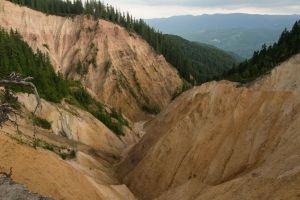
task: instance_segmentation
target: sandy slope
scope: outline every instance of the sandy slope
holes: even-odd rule
[[[156,197],[161,200],[166,199],[282,199],[300,199],[300,167],[300,95],[298,91],[299,86],[300,56],[298,55],[275,69],[271,74],[252,86],[238,88],[236,84],[224,81],[208,83],[188,91],[177,99],[163,112],[158,117],[147,124],[145,129],[146,133],[141,142],[132,149],[128,157],[120,164],[120,175],[131,190],[142,199],[152,199]]]
[[[300,74],[300,55],[297,55],[283,63],[280,67],[278,67],[271,71],[272,72],[268,75],[263,77],[252,86],[250,86],[254,89],[264,90],[283,91],[293,91],[300,92],[300,78],[299,80]]]
[[[134,120],[139,120],[146,117],[141,108],[146,105],[151,106],[165,107],[170,101],[172,95],[177,88],[181,85],[181,81],[175,69],[165,61],[164,57],[156,54],[150,46],[136,34],[127,32],[124,28],[104,20],[95,21],[82,17],[77,17],[73,19],[54,16],[48,16],[39,12],[24,7],[20,7],[4,0],[0,0],[0,26],[9,29],[17,29],[28,43],[34,49],[39,49],[49,54],[52,62],[57,70],[68,77],[81,80],[91,93],[109,105],[119,109],[130,118]],[[79,62],[82,64],[81,71],[78,67]]]
[[[100,149],[107,152],[116,154],[120,154],[123,150],[125,148],[138,140],[137,136],[135,136],[135,133],[129,130],[124,127],[125,133],[125,137],[118,137],[109,129],[101,122],[88,112],[82,110],[70,105],[66,103],[58,104],[51,103],[44,100],[42,100],[42,104],[37,112],[37,116],[47,120],[47,121],[51,122],[52,128],[52,132],[56,135],[63,136],[71,140],[79,141],[80,142],[96,149]],[[34,95],[20,94],[19,93],[18,98],[21,103],[28,111],[33,112],[36,105],[36,101]]]
[[[37,115],[42,118],[46,119],[52,123],[52,130],[47,130],[37,127],[37,138],[41,139],[51,145],[61,146],[64,149],[74,149],[78,152],[76,158],[69,160],[63,160],[55,153],[38,148],[37,150],[29,146],[27,141],[31,141],[33,136],[33,127],[30,115],[36,104],[33,96],[25,94],[18,94],[19,100],[23,106],[17,121],[18,123],[19,135],[15,126],[10,122],[0,129],[0,171],[6,171],[13,167],[13,180],[27,187],[32,191],[55,199],[78,200],[88,199],[92,200],[105,199],[114,199],[118,200],[129,199],[135,199],[132,194],[126,186],[121,184],[117,178],[114,170],[114,166],[124,150],[132,145],[131,132],[128,132],[124,138],[119,138],[100,122],[88,113],[65,103],[63,104],[54,104],[42,100],[42,109],[38,110]],[[14,120],[14,115],[10,117]],[[61,132],[67,133],[62,135]]]
[[[91,180],[81,172],[78,171],[54,154],[41,150],[36,150],[29,147],[18,144],[5,136],[1,135],[0,138],[0,144],[2,148],[0,150],[1,162],[0,164],[2,168],[7,169],[12,166],[13,170],[13,174],[12,178],[17,182],[25,185],[34,192],[58,199],[72,199],[76,200],[89,199],[102,199],[101,194],[93,184]]]

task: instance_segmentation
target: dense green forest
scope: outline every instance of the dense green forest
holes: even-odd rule
[[[195,51],[191,53],[188,51],[180,49],[184,43],[179,40],[176,40],[167,35],[165,35],[149,26],[142,20],[134,19],[129,13],[123,13],[111,6],[105,5],[100,0],[89,0],[84,4],[79,0],[72,1],[68,0],[65,1],[61,0],[10,0],[11,2],[30,7],[30,8],[44,12],[44,13],[62,16],[69,16],[71,17],[75,15],[84,14],[95,17],[93,19],[103,19],[111,21],[125,27],[128,31],[132,31],[137,33],[153,47],[158,54],[163,54],[167,61],[177,68],[181,76],[182,77],[191,83],[198,84],[207,81],[207,77],[204,73],[209,68],[216,68],[215,72],[220,72],[223,64],[226,68],[229,62],[232,62],[230,58],[222,53],[218,55],[218,58],[224,56],[219,63],[215,57],[215,52],[211,54],[207,52],[201,52],[201,49],[194,45],[189,45],[185,48]],[[203,57],[207,57],[209,58],[202,62],[198,58],[196,62],[194,55],[199,55],[203,53]],[[221,63],[221,61],[225,61],[225,63]],[[210,77],[211,73],[207,76]],[[191,58],[189,57],[193,54]]]
[[[233,65],[236,64],[236,60],[232,56],[225,52],[212,46],[205,44],[195,42],[191,42],[182,38],[178,36],[172,35],[166,35],[167,39],[171,41],[174,46],[182,51],[184,55],[186,55],[188,59],[192,66],[193,74],[197,81],[203,82],[207,80],[212,79],[227,71],[232,68]]]
[[[39,51],[35,54],[26,42],[25,43],[18,32],[12,31],[8,33],[3,29],[0,28],[0,78],[6,78],[11,72],[15,72],[19,73],[25,77],[30,76],[34,78],[33,82],[36,86],[41,97],[49,101],[58,103],[63,99],[86,110],[92,114],[105,124],[106,126],[119,135],[123,134],[123,126],[128,124],[119,113],[114,110],[110,113],[105,110],[103,105],[91,97],[81,85],[77,82],[65,80],[62,76],[56,74],[51,64],[48,56]],[[11,88],[18,91],[23,91],[26,89],[20,88]],[[117,120],[113,120],[114,117]]]
[[[293,28],[289,32],[286,28],[282,33],[278,42],[268,47],[265,44],[260,51],[256,51],[251,59],[245,61],[233,68],[227,73],[225,74],[225,78],[230,80],[244,83],[252,81],[261,76],[267,73],[275,67],[297,53],[300,53],[300,20],[294,24]]]

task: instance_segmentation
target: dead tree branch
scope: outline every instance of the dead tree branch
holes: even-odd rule
[[[31,89],[35,95],[36,100],[37,104],[34,110],[33,115],[35,115],[38,109],[41,105],[41,100],[36,87],[31,81],[34,79],[31,77],[22,78],[20,74],[13,72],[7,78],[3,79],[0,80],[0,86],[4,87],[7,91],[7,87],[12,85],[16,86],[20,86],[27,87]],[[15,111],[7,101],[6,103],[2,104],[0,104],[0,128],[5,122],[9,121],[14,122],[17,126],[17,130],[18,126],[16,121],[13,121],[9,118],[9,113],[14,113],[15,115],[16,120],[17,120],[16,113]],[[36,136],[36,132],[34,119],[33,118],[34,134],[34,139]]]
[[[23,79],[22,79],[20,75],[13,72],[5,79],[0,80],[0,86],[4,86],[4,87],[13,85],[20,86],[24,86],[30,88],[34,93],[36,98],[37,104],[33,113],[34,114],[35,114],[38,108],[41,104],[40,96],[39,95],[36,87],[32,82],[28,82],[34,79],[31,77],[27,77]]]

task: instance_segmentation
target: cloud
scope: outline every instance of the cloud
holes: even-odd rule
[[[124,0],[120,1],[121,0],[118,1],[127,4],[143,5],[162,6],[166,5],[173,6],[196,7],[204,7],[233,6],[237,7],[238,6],[254,6],[252,7],[261,6],[273,6],[286,5],[284,6],[291,5],[295,5],[299,3],[299,0]]]
[[[150,18],[167,17],[177,15],[184,15],[188,14],[197,15],[203,14],[226,13],[240,13],[263,14],[296,14],[300,13],[300,9],[299,0],[103,0],[106,2],[117,7],[118,8],[123,11],[128,11],[132,14],[137,18]]]

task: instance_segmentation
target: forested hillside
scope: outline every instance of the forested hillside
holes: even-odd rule
[[[230,80],[244,83],[252,81],[261,76],[267,73],[272,69],[292,56],[300,52],[300,20],[294,24],[293,28],[289,31],[285,29],[282,34],[278,42],[268,47],[265,44],[260,51],[256,51],[251,59],[245,61],[230,70],[225,76],[226,78]]]
[[[60,75],[56,74],[50,62],[48,55],[43,54],[39,50],[35,54],[26,42],[24,42],[19,33],[14,31],[8,33],[4,30],[0,28],[0,79],[8,76],[11,72],[15,72],[19,73],[25,77],[30,76],[34,78],[33,82],[36,86],[41,97],[49,101],[57,103],[61,102],[65,98],[70,103],[88,111],[105,124],[106,126],[119,135],[123,134],[123,126],[128,124],[121,115],[114,110],[107,112],[103,105],[92,98],[81,85],[80,83],[72,81],[66,80]],[[12,88],[17,91],[24,91],[24,88]],[[112,122],[115,117],[116,122]],[[25,90],[27,92],[31,92],[26,90]]]
[[[233,65],[236,64],[236,60],[232,56],[225,52],[212,46],[205,44],[195,42],[191,42],[182,38],[178,36],[172,35],[165,35],[172,43],[174,47],[172,48],[177,48],[181,50],[183,54],[187,56],[188,60],[191,64],[192,68],[191,69],[195,78],[199,82],[204,82],[215,77],[216,77],[232,68]]]
[[[210,61],[203,65],[205,61],[200,63],[196,62],[191,62],[190,54],[178,47],[178,46],[174,40],[149,26],[142,20],[135,19],[128,13],[123,13],[111,6],[105,5],[99,1],[90,0],[84,4],[79,0],[73,2],[68,0],[67,1],[59,0],[10,0],[11,2],[20,4],[48,14],[63,16],[70,16],[70,17],[81,14],[89,15],[97,19],[103,19],[111,21],[124,27],[129,31],[133,31],[137,33],[151,45],[159,54],[163,54],[167,61],[175,67],[183,78],[192,83],[200,83],[207,80],[206,77],[210,77],[211,75],[202,74],[209,68],[213,71],[219,71],[223,64],[226,67],[229,63],[221,63],[222,65],[214,66],[216,65],[208,65],[211,63],[217,62],[215,57],[208,57]],[[209,53],[208,56],[212,56]]]
[[[45,55],[38,50],[35,54],[30,47],[22,39],[18,32],[12,31],[9,33],[2,29],[0,29],[0,77],[8,76],[12,72],[17,72],[25,76],[30,76],[35,77],[33,81],[37,88],[40,93],[41,97],[49,101],[55,102],[59,102],[68,95],[68,83],[61,76],[56,74],[53,68],[47,55]]]
[[[189,40],[209,44],[226,51],[233,52],[244,58],[251,58],[255,50],[259,50],[262,45],[265,44],[270,45],[277,41],[282,31],[286,28],[291,29],[295,21],[299,19],[299,15],[266,15],[237,13],[233,13],[231,14],[205,14],[197,16],[188,15],[184,16],[177,16],[166,18],[149,19],[145,21],[151,26],[158,29],[164,33],[178,35]]]

